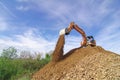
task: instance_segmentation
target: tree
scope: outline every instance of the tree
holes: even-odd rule
[[[6,49],[3,49],[3,52],[1,54],[2,57],[12,59],[16,58],[18,56],[17,53],[17,49],[14,48],[14,47],[10,47]]]
[[[25,59],[32,59],[33,57],[33,56],[30,51],[24,51],[26,50],[20,52],[20,58]]]

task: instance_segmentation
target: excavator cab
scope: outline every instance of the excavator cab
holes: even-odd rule
[[[93,47],[94,46],[96,46],[96,41],[95,41],[93,36],[87,36],[87,45],[89,45]]]
[[[69,35],[70,33],[68,30],[68,28],[65,28],[65,35]]]

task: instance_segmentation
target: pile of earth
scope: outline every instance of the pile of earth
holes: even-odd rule
[[[84,48],[76,48],[70,51],[65,55],[63,55],[64,39],[64,37],[60,38],[59,38],[54,52],[53,55],[53,59],[44,67],[37,72],[32,76],[32,80],[120,80],[120,55],[117,54],[109,51],[104,50],[102,47],[98,46],[94,47],[88,46]],[[55,56],[57,57],[55,60]],[[59,46],[60,45],[62,46]],[[56,56],[57,55],[59,56]]]

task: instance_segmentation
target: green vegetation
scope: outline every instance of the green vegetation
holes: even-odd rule
[[[41,56],[42,55],[38,54],[34,57],[31,57],[33,56],[29,54],[29,58],[28,56],[23,58],[24,57],[19,56],[19,58],[17,54],[17,49],[16,49],[13,47],[9,47],[8,49],[4,49],[2,53],[1,52],[0,61],[0,80],[30,80],[31,75],[35,72],[37,71],[50,61],[51,57],[51,55],[47,53],[45,57],[46,58],[41,58]]]

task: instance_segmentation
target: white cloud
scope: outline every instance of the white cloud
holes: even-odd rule
[[[8,7],[9,6],[6,6],[1,0],[0,3],[0,31],[4,31],[8,30],[9,26],[9,21],[10,23],[11,18],[16,17]]]
[[[1,47],[0,45],[0,50],[4,49],[10,46],[12,46],[20,50],[25,50],[39,52],[44,53],[48,52],[52,50],[54,50],[56,43],[58,39],[56,38],[50,40],[50,41],[46,39],[45,40],[45,36],[37,35],[34,33],[38,31],[36,30],[38,29],[32,28],[28,30],[27,31],[20,35],[14,35],[11,37],[4,37],[0,39],[0,43]],[[80,42],[82,37],[81,36],[81,35],[78,37],[71,35],[70,36],[66,36],[65,40],[64,53],[65,53],[72,49],[80,46]],[[44,55],[43,53],[42,55]]]
[[[6,23],[2,22],[2,24],[0,21],[0,31],[5,31],[7,28]]]
[[[19,2],[28,2],[30,0],[16,0]]]
[[[119,19],[120,19],[118,14],[119,12],[120,11],[116,11],[111,17],[112,18],[112,22],[111,20],[110,22],[105,24],[104,26],[103,24],[103,27],[96,36],[97,43],[106,49],[120,54],[120,46],[119,48],[120,44],[119,45],[120,41],[120,36],[119,38],[120,32],[120,26]]]
[[[57,19],[59,23],[57,24],[61,24],[62,23],[64,25],[69,22],[74,21],[81,25],[83,24],[87,26],[88,27],[93,27],[95,25],[100,25],[101,23],[107,15],[110,15],[114,10],[115,9],[109,6],[113,6],[110,4],[114,2],[114,1],[107,0],[101,1],[97,0],[99,1],[91,0],[84,0],[68,1],[61,0],[59,1],[53,0],[49,1],[39,0],[18,0],[19,2],[23,2],[29,4],[30,4],[30,5],[24,6],[19,6],[18,9],[21,10],[27,10],[31,7],[31,4],[33,9],[41,12],[42,11],[46,12],[48,15],[47,17],[51,18],[55,18]]]
[[[82,41],[82,36],[80,36],[82,35],[78,36],[68,35],[70,36],[66,36],[65,39],[65,44],[64,49],[65,53],[71,50],[72,49],[76,48],[81,46],[80,42]]]
[[[8,6],[1,2],[3,1],[0,1],[0,2],[0,7],[1,11],[0,12],[1,12],[0,16],[4,17],[2,16],[9,17],[11,16],[12,17],[16,17],[14,13],[12,12]],[[9,15],[10,16],[8,16],[8,15]]]
[[[0,18],[0,31],[4,31],[8,29],[8,24],[2,16]]]
[[[33,8],[38,10],[42,11],[41,10],[46,12],[48,15],[48,17],[53,18],[60,18],[57,20],[59,20],[63,23],[67,22],[69,20],[66,18],[69,18],[69,14],[71,9],[71,5],[70,5],[65,2],[65,3],[62,1],[58,1],[54,0],[50,1],[36,0],[37,1],[31,0],[30,3],[31,1],[34,5],[35,6],[37,7]]]
[[[10,37],[5,37],[2,39],[0,39],[0,45],[3,45],[1,46],[0,47],[0,49],[3,49],[7,47],[12,46],[16,47],[17,49],[24,50],[33,51],[37,52],[41,52],[45,53],[49,51],[54,49],[55,43],[55,41],[49,41],[44,38],[45,37],[39,36],[35,36],[34,31],[30,30],[29,30],[22,35],[14,35],[14,38]]]
[[[17,2],[21,5],[16,5],[16,9],[22,11],[26,11],[30,10],[33,6],[31,8],[30,0],[17,0]]]
[[[85,0],[78,0],[71,2],[73,1],[67,2],[69,1],[55,1],[57,0],[47,1],[37,0],[35,1],[31,0],[32,3],[35,4],[36,7],[40,7],[36,9],[42,10],[49,14],[50,15],[49,17],[53,18],[57,18],[60,22],[64,24],[69,22],[72,21],[73,21],[85,24],[85,25],[90,27],[96,24],[100,25],[99,24],[99,22],[103,20],[105,16],[109,14],[109,13],[113,10],[107,7],[113,2],[108,0],[104,1],[98,1],[90,0],[92,1],[88,0],[84,1]]]
[[[31,8],[30,7],[26,6],[21,6],[23,5],[16,7],[17,10],[23,11],[27,11]]]
[[[26,0],[18,0],[19,2],[23,2],[29,4],[31,4],[26,6],[20,6],[16,8],[20,10],[21,10],[25,11],[23,10],[28,10],[32,3],[32,7],[33,9],[41,12],[42,11],[46,12],[49,15],[46,17],[51,18],[56,18],[59,23],[57,24],[61,24],[62,23],[64,25],[69,22],[74,21],[81,25],[83,24],[87,26],[88,27],[93,27],[95,25],[100,25],[100,24],[106,16],[110,14],[113,10],[114,12],[114,8],[112,8],[108,7],[112,5],[110,4],[114,2],[108,0],[102,1],[87,0],[83,1],[85,0],[68,1],[61,0],[59,1],[53,0],[49,1],[39,0],[28,0],[30,1]]]

